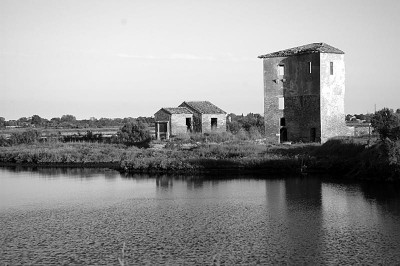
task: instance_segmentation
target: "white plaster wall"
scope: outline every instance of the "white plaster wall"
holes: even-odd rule
[[[344,54],[336,54],[320,53],[320,99],[321,121],[321,143],[326,142],[329,138],[341,136],[348,136],[353,134],[346,126],[345,121],[344,96],[345,98],[345,67]],[[330,62],[333,62],[333,75],[330,74]]]

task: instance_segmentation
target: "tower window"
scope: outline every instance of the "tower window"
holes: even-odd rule
[[[279,110],[283,110],[284,108],[284,97],[280,97],[278,98],[279,100],[279,104],[278,102],[279,108]]]
[[[308,62],[309,68],[309,73],[312,73],[312,63],[310,62]]]
[[[333,62],[330,62],[330,75],[333,75]]]
[[[285,71],[285,69],[284,65],[279,65],[278,68],[278,75],[283,76]]]
[[[284,117],[280,118],[280,126],[286,126],[286,122]]]

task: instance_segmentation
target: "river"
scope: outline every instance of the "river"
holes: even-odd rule
[[[0,265],[30,264],[117,265],[194,264],[209,265],[213,263],[223,265],[244,264],[248,265],[267,264],[400,264],[400,186],[393,184],[365,183],[342,183],[311,176],[301,177],[273,178],[262,176],[234,176],[214,177],[160,175],[156,176],[141,175],[125,176],[115,171],[104,169],[76,169],[60,168],[54,169],[0,168]]]

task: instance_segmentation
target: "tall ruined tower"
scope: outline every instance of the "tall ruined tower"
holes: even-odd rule
[[[295,141],[324,143],[330,138],[338,136],[351,135],[350,131],[345,124],[344,100],[345,88],[345,75],[344,52],[324,43],[314,43],[259,56],[263,59],[264,77],[264,108],[265,130],[267,139],[274,142]]]

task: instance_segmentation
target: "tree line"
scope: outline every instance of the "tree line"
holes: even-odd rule
[[[22,117],[17,120],[9,120],[7,121],[4,117],[0,117],[0,129],[5,127],[40,128],[93,128],[116,127],[121,127],[125,124],[137,121],[150,125],[154,124],[154,118],[150,117],[142,117],[134,118],[130,117],[122,118],[102,118],[98,119],[94,117],[87,119],[78,120],[74,115],[67,114],[60,117],[56,117],[49,119],[43,118],[38,115],[34,115],[30,117]]]

